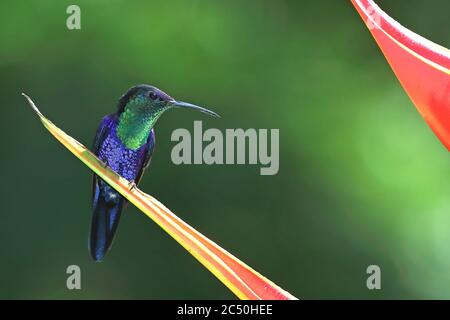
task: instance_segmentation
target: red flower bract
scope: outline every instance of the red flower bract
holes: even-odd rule
[[[422,116],[445,146],[450,150],[450,51],[426,39],[402,26],[384,12],[371,0],[350,0],[366,23],[397,77]]]

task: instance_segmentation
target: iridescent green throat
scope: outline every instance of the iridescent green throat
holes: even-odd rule
[[[128,102],[123,113],[121,115],[119,119],[119,123],[116,130],[117,135],[121,142],[129,149],[136,150],[145,144],[152,128],[156,121],[165,109],[166,108],[157,108],[149,106],[145,98],[140,98],[138,97]]]

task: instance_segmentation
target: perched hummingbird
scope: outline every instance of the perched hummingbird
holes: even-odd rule
[[[194,109],[213,116],[218,116],[215,112],[192,104],[176,100],[157,88],[152,86],[143,84],[131,88],[119,99],[117,112],[106,116],[102,120],[97,130],[93,145],[93,151],[96,156],[114,171],[133,183],[138,184],[145,169],[148,165],[155,147],[155,133],[153,128],[157,120],[166,110],[177,107]],[[91,227],[89,248],[91,255],[95,261],[101,261],[111,245],[117,228],[122,210],[127,200],[94,173],[93,180],[93,188],[92,201],[93,213]]]

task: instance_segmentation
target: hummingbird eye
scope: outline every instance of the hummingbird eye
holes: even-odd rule
[[[154,92],[150,92],[149,94],[149,98],[152,100],[156,100],[158,98],[156,94]]]

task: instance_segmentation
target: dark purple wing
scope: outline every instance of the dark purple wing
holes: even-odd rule
[[[101,145],[108,133],[111,125],[116,117],[116,115],[115,114],[111,114],[106,116],[102,119],[102,120],[98,128],[93,142],[92,151],[95,155],[97,155],[100,147]]]
[[[143,173],[150,163],[151,158],[155,147],[155,133],[153,128],[152,128],[146,143],[145,156],[143,163],[136,177],[135,182],[136,186],[138,184],[143,174]]]
[[[91,228],[89,244],[89,248],[91,255],[95,261],[101,261],[111,245],[119,220],[123,205],[123,198],[118,195],[113,199],[110,195],[116,195],[116,192],[95,174],[93,174],[92,187],[92,203],[93,211],[91,223]],[[108,135],[114,120],[116,119],[116,115],[112,114],[104,117],[99,126],[93,144],[92,151],[97,157],[103,142]]]
[[[102,120],[98,128],[93,142],[92,151],[98,157],[99,150],[104,140],[107,136],[109,132],[110,127],[116,116],[115,114],[111,114],[105,116]],[[98,180],[98,176],[94,174],[92,182],[92,202],[95,204],[97,200],[96,197],[98,197],[98,187],[99,189]]]

